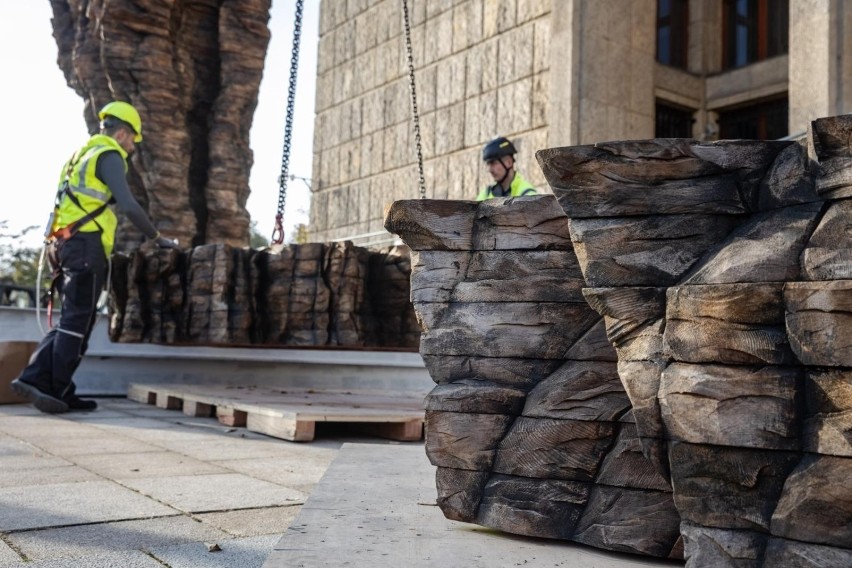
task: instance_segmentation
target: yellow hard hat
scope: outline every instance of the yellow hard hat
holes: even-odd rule
[[[140,115],[136,109],[128,103],[121,101],[113,101],[104,106],[98,114],[99,119],[103,121],[106,116],[112,116],[128,124],[133,130],[135,134],[134,141],[137,143],[142,141],[142,127]]]

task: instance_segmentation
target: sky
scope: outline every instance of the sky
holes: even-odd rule
[[[0,221],[8,221],[7,233],[17,233],[31,225],[39,226],[20,241],[21,246],[40,247],[42,230],[52,209],[59,172],[70,154],[77,150],[89,136],[83,116],[83,101],[67,84],[57,62],[58,49],[52,34],[52,10],[47,0],[21,2],[6,0],[0,3],[0,69],[4,78],[0,103],[0,129],[3,133],[4,199],[0,201]],[[271,36],[250,137],[254,157],[247,208],[260,233],[269,238],[272,233],[279,192],[278,178],[281,168],[295,5],[295,0],[273,0],[269,24]],[[313,129],[318,33],[319,1],[308,0],[304,5],[289,173],[304,178],[311,178]],[[285,236],[289,238],[295,224],[308,222],[310,192],[306,183],[297,179],[288,182],[284,222]]]

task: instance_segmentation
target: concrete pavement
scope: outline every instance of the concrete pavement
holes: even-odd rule
[[[97,412],[45,415],[28,405],[0,405],[0,567],[46,568],[75,567],[169,568],[261,567],[345,441],[391,444],[380,439],[325,437],[308,444],[291,443],[219,424],[215,418],[190,418],[177,411],[169,411],[119,398],[100,398]]]
[[[45,415],[28,405],[0,405],[0,568],[187,568],[394,567],[469,566],[473,567],[556,566],[579,568],[672,567],[683,564],[604,552],[571,543],[520,537],[445,519],[435,504],[434,467],[429,464],[422,443],[403,443],[346,435],[345,430],[323,432],[311,443],[293,443],[222,425],[214,418],[190,418],[179,412],[117,398],[100,398],[98,412]]]
[[[447,567],[483,568],[540,567],[584,568],[677,568],[683,566],[683,562],[650,558],[601,550],[571,542],[521,536],[504,533],[471,524],[447,520],[436,504],[435,467],[431,465],[421,445],[407,444],[401,447],[346,443],[343,447],[282,538],[268,557],[262,568],[317,568],[321,567],[420,568]]]

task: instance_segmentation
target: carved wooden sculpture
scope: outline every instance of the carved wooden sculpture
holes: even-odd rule
[[[113,255],[113,265],[110,310],[110,336],[113,341],[175,344],[360,347],[413,349],[418,346],[419,334],[412,306],[408,300],[410,259],[406,250],[395,247],[382,251],[372,251],[346,243],[278,246],[262,250],[231,247],[227,245],[206,245],[183,252],[171,250],[141,250],[134,253]]]
[[[605,322],[608,340],[616,350],[618,375],[629,399],[643,457],[665,481],[657,490],[671,489],[688,566],[852,567],[852,338],[849,198],[852,194],[852,115],[813,122],[814,162],[797,142],[658,140],[619,142],[539,151],[537,157],[567,219],[548,223],[547,235],[569,233],[583,277],[583,296]],[[429,397],[429,407],[443,410],[427,416],[427,451],[438,468],[439,503],[447,516],[512,532],[577,540],[607,548],[662,555],[662,546],[653,551],[625,545],[624,535],[584,541],[583,520],[596,510],[567,478],[583,470],[590,495],[605,490],[624,510],[598,509],[611,513],[602,526],[635,525],[631,542],[646,542],[661,533],[639,520],[659,511],[620,496],[626,484],[615,484],[598,470],[576,466],[600,456],[612,456],[618,444],[573,446],[551,426],[545,436],[526,426],[530,416],[551,414],[553,401],[569,400],[577,379],[551,380],[536,364],[551,347],[590,325],[575,314],[547,312],[550,300],[535,299],[529,317],[482,294],[476,311],[453,304],[467,278],[441,278],[450,289],[417,297],[418,282],[435,280],[450,267],[465,267],[475,243],[500,243],[502,235],[528,235],[529,219],[556,219],[544,197],[456,205],[470,208],[474,238],[466,241],[446,202],[396,202],[385,223],[424,257],[447,254],[441,263],[414,261],[412,297],[424,328],[421,351],[438,386]],[[514,250],[498,259],[504,289],[545,290]],[[510,369],[514,384],[535,384],[517,395],[513,406],[498,405],[493,383]],[[477,364],[498,353],[493,346],[513,327],[516,366]],[[447,407],[444,383],[465,385],[465,406]],[[630,482],[646,476],[626,467],[618,478]],[[580,506],[579,523],[565,514],[566,502]],[[435,332],[452,340],[431,351]],[[549,314],[547,333],[541,330],[539,314]],[[499,487],[512,498],[495,499]],[[598,380],[597,388],[611,388],[608,380]],[[564,356],[566,367],[581,364]]]
[[[97,131],[97,111],[110,100],[124,100],[134,105],[142,116],[144,141],[137,149],[129,176],[130,187],[166,236],[179,239],[184,246],[217,243],[246,247],[249,237],[249,216],[245,208],[249,192],[248,180],[253,159],[248,140],[267,48],[270,0],[52,0],[54,34],[60,51],[58,61],[68,83],[85,101],[85,116],[91,132]],[[120,227],[122,238],[117,241],[118,250],[133,250],[142,237],[131,223],[123,222]]]
[[[386,229],[399,234],[412,249],[411,295],[423,332],[419,349],[437,386],[427,398],[426,449],[432,463],[437,465],[438,503],[447,517],[527,535],[567,539],[605,548],[665,557],[680,557],[679,522],[668,482],[642,454],[628,398],[618,378],[615,353],[605,336],[603,322],[582,297],[583,279],[570,240],[568,220],[552,195],[506,201],[501,199],[481,202],[413,200],[395,202],[386,217]]]

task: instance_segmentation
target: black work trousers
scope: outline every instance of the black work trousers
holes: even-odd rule
[[[96,319],[97,303],[106,279],[107,261],[99,232],[80,232],[59,245],[51,244],[53,257],[58,259],[57,291],[61,300],[61,312],[58,324],[43,338],[28,365],[19,376],[19,380],[34,386],[43,392],[61,399],[74,399],[76,387],[73,381],[73,375],[88,347],[88,341]]]

